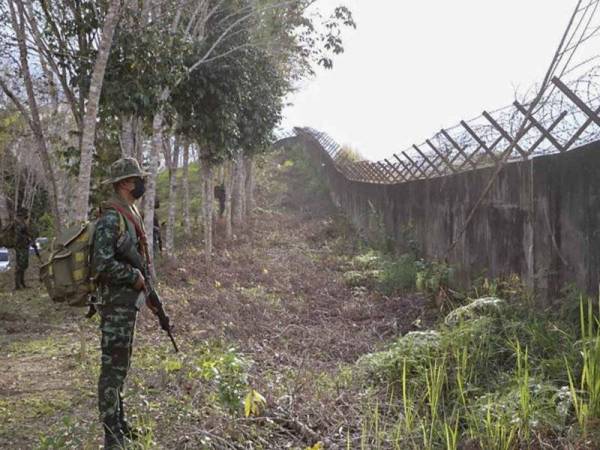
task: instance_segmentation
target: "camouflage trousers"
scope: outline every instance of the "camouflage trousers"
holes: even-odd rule
[[[25,288],[25,272],[29,265],[29,250],[27,247],[23,248],[17,247],[15,250],[16,256],[15,279],[15,289]]]
[[[101,344],[101,367],[98,385],[98,403],[101,421],[105,428],[105,433],[120,433],[120,426],[124,419],[123,400],[122,396],[125,380],[131,363],[132,349],[133,344],[137,311],[134,307],[104,305],[97,308],[101,318],[100,328],[102,333]]]

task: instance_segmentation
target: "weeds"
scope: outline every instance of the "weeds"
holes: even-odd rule
[[[382,265],[378,286],[378,288],[384,295],[390,295],[401,292],[413,291],[415,288],[417,277],[417,268],[416,261],[411,254],[404,254],[394,260],[386,260]]]
[[[230,413],[234,414],[241,411],[242,401],[249,389],[248,382],[248,370],[250,366],[250,361],[239,354],[235,348],[231,347],[222,348],[217,344],[208,344],[201,348],[197,351],[192,365],[187,374],[187,378],[200,378],[213,384],[216,388],[218,401],[227,408]]]
[[[383,441],[393,441],[396,448],[407,448],[409,440],[414,447],[429,449],[442,447],[453,449],[468,441],[477,443],[478,448],[506,449],[535,447],[545,435],[573,439],[569,424],[575,421],[581,430],[581,440],[590,434],[600,417],[600,328],[597,317],[600,313],[600,301],[596,312],[590,302],[580,306],[580,338],[578,345],[581,361],[573,361],[572,339],[565,339],[573,327],[559,317],[537,316],[535,312],[523,314],[520,305],[509,305],[497,299],[487,298],[463,306],[450,313],[437,331],[410,333],[392,343],[386,350],[363,357],[358,363],[368,376],[368,384],[400,385],[399,393],[402,404],[402,415],[395,425],[382,423],[391,417],[382,416],[378,418],[379,429],[394,429]],[[563,367],[558,367],[554,361],[563,357]]]
[[[590,425],[597,422],[600,418],[600,329],[598,319],[594,312],[593,302],[587,300],[587,309],[583,297],[580,302],[580,325],[581,339],[579,343],[582,362],[581,374],[578,382],[576,381],[575,368],[566,360],[570,392],[578,424],[586,436],[590,430]],[[597,307],[600,314],[600,300]]]

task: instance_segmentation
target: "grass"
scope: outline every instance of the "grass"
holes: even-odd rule
[[[471,448],[500,449],[576,446],[586,449],[600,422],[600,333],[597,318],[600,314],[600,304],[581,299],[579,325],[556,313],[528,311],[520,304],[504,304],[501,311],[493,309],[479,310],[479,315],[464,316],[461,321],[448,321],[451,325],[440,323],[435,334],[411,333],[398,339],[382,351],[365,356],[359,361],[358,368],[363,372],[366,392],[383,392],[399,385],[396,396],[401,405],[399,413],[382,414],[380,410],[370,409],[362,419],[367,426],[361,438],[363,448],[440,448],[455,449],[470,442]],[[367,402],[371,404],[385,396],[375,393]],[[548,327],[543,328],[539,325],[543,316]],[[556,359],[563,359],[562,367],[555,364]],[[373,423],[377,423],[378,434],[374,430]]]
[[[583,434],[587,436],[593,427],[597,430],[597,425],[600,418],[600,329],[597,315],[594,310],[593,303],[589,300],[587,304],[582,300],[580,304],[580,323],[581,339],[578,343],[582,360],[579,377],[576,376],[577,367],[565,359],[568,376],[570,394],[578,424]],[[600,300],[597,307],[600,314]]]

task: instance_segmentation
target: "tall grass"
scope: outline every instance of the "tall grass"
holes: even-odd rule
[[[587,309],[583,297],[580,302],[580,326],[581,338],[580,342],[581,364],[581,374],[578,381],[575,374],[577,369],[565,359],[567,369],[570,391],[577,421],[584,435],[588,435],[591,423],[597,423],[600,418],[600,330],[598,318],[594,313],[593,301],[587,301]],[[597,307],[600,314],[600,300]]]
[[[363,443],[363,448],[434,449],[479,448],[505,450],[520,448],[556,448],[557,442],[581,447],[596,429],[600,419],[600,302],[597,311],[592,303],[581,300],[578,323],[547,312],[526,311],[519,305],[504,304],[503,309],[496,313],[490,310],[449,325],[439,325],[437,334],[411,333],[398,339],[386,350],[361,359],[359,366],[367,370],[369,383],[375,382],[399,387],[396,391],[401,403],[401,408],[371,408],[370,413],[378,416],[364,419],[370,430]],[[565,408],[565,387],[567,383],[570,402]]]

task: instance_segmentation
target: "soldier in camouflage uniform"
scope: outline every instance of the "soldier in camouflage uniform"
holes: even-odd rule
[[[29,265],[29,248],[33,240],[29,229],[26,222],[27,211],[20,208],[17,213],[16,219],[14,224],[15,240],[16,265],[15,272],[15,290],[24,289],[26,288],[25,281],[25,273]],[[34,241],[32,245],[36,245]]]
[[[144,174],[135,158],[121,158],[111,165],[109,182],[113,184],[114,194],[108,203],[103,204],[102,214],[97,223],[93,243],[92,266],[98,281],[97,303],[96,308],[101,318],[101,369],[98,385],[98,402],[101,420],[105,433],[105,449],[121,448],[124,444],[125,438],[135,439],[137,433],[126,423],[123,403],[123,386],[131,363],[132,349],[137,312],[144,302],[145,279],[142,273],[120,258],[117,251],[119,240],[125,237],[123,233],[128,233],[143,260],[146,264],[145,238],[139,236],[140,229],[143,237],[143,220],[134,203],[144,194]],[[118,208],[127,211],[126,215],[119,213]]]

